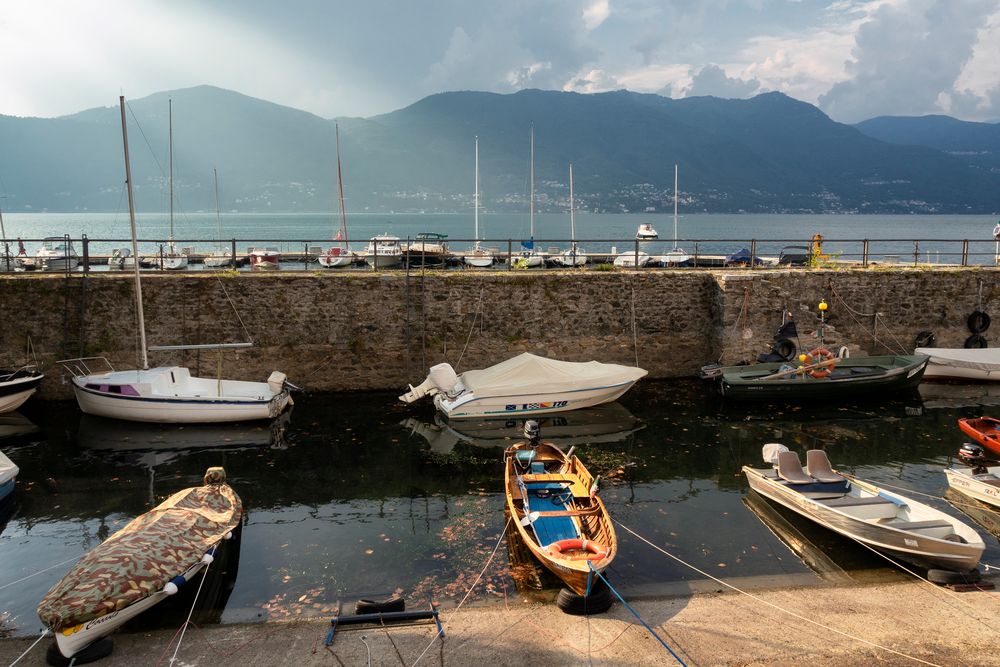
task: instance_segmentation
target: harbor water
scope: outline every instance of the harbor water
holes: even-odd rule
[[[75,403],[30,403],[0,423],[0,447],[21,469],[13,499],[0,510],[0,634],[30,635],[43,629],[34,611],[39,600],[78,557],[174,491],[199,484],[206,467],[222,465],[246,507],[234,587],[212,620],[239,622],[331,613],[340,600],[349,608],[358,597],[404,595],[410,608],[421,608],[432,598],[446,603],[460,600],[483,567],[505,528],[502,461],[503,448],[518,438],[522,422],[444,422],[428,404],[404,406],[390,392],[301,396],[292,412],[273,424],[198,427],[129,424],[80,415]],[[761,465],[761,445],[780,441],[796,451],[822,446],[837,468],[907,493],[976,526],[986,539],[985,563],[1000,562],[998,541],[958,508],[975,515],[977,508],[943,500],[947,483],[942,473],[963,440],[955,419],[994,411],[1000,400],[988,386],[923,385],[923,393],[883,402],[794,407],[725,405],[701,381],[641,382],[617,404],[542,419],[543,438],[575,451],[601,481],[601,495],[614,519],[696,567],[723,579],[766,576],[808,581],[897,578],[904,576],[871,551],[808,523],[749,493],[740,466]],[[703,576],[660,554],[619,527],[620,552],[607,574],[624,595],[656,595]],[[515,592],[507,546],[502,544],[472,599],[479,602],[498,601]],[[180,625],[154,609],[143,622]]]

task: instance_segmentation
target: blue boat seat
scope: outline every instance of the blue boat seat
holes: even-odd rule
[[[568,516],[540,516],[531,525],[540,546],[544,547],[561,540],[580,538],[580,533],[572,518]],[[525,486],[529,497],[527,503],[529,511],[547,511],[569,509],[566,502],[551,503],[552,495],[547,495],[543,498],[536,497],[535,492],[544,491],[555,494],[567,489],[569,484],[556,482],[547,482],[543,483],[530,483]]]
[[[519,450],[515,452],[516,460],[521,463],[527,464],[533,461],[536,454],[536,450]]]
[[[530,470],[531,474],[545,474],[545,470],[544,463],[540,461],[534,461],[530,463]]]

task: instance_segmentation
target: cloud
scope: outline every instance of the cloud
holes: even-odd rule
[[[858,29],[851,60],[844,65],[849,78],[834,85],[818,99],[821,108],[837,120],[855,122],[878,115],[918,115],[942,112],[955,100],[968,107],[968,96],[956,89],[956,82],[972,58],[974,48],[990,14],[998,8],[995,0],[907,0],[892,4],[883,4]]]
[[[722,68],[713,64],[703,66],[696,72],[692,68],[691,75],[691,85],[685,90],[685,96],[689,97],[698,96],[712,96],[724,98],[745,98],[754,95],[760,88],[760,83],[755,79],[744,80],[738,77],[729,78]]]
[[[601,25],[611,14],[609,0],[596,0],[583,10],[582,17],[587,30],[592,31]]]
[[[562,90],[567,92],[592,93],[605,92],[622,88],[621,84],[615,77],[600,69],[591,69],[587,71],[578,73],[561,87]]]

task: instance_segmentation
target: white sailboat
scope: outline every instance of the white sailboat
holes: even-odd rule
[[[188,267],[188,255],[183,252],[178,252],[174,243],[173,212],[173,163],[172,140],[172,100],[168,100],[168,150],[169,172],[169,219],[170,229],[167,249],[162,258],[162,268],[169,270],[180,270]],[[139,256],[135,252],[133,256]]]
[[[21,258],[11,254],[10,245],[7,240],[2,215],[2,210],[0,210],[0,242],[2,242],[2,250],[3,254],[0,258],[0,273],[16,271],[23,268],[23,262]]]
[[[538,267],[544,265],[544,257],[534,249],[535,224],[534,175],[534,130],[532,125],[530,136],[530,155],[529,178],[530,183],[529,204],[530,238],[528,242],[522,241],[521,245],[523,249],[520,253],[517,261],[519,266],[526,268]]]
[[[690,260],[690,256],[683,250],[679,248],[677,243],[678,229],[678,165],[675,163],[674,196],[673,235],[673,248],[668,252],[662,256],[661,261],[668,266],[678,266],[686,264]]]
[[[569,200],[571,227],[571,247],[558,256],[554,258],[555,262],[564,266],[569,267],[581,266],[587,263],[587,256],[586,252],[577,246],[575,235],[575,214],[572,164],[569,165]]]
[[[147,347],[139,266],[133,263],[136,311],[142,368],[118,372],[102,357],[77,358],[59,361],[72,375],[73,390],[83,413],[132,421],[171,423],[231,422],[275,418],[291,403],[286,375],[275,370],[265,383],[193,377],[187,368],[176,366],[149,368],[147,351],[202,350],[218,350],[249,347],[250,343]],[[137,255],[137,240],[131,170],[129,158],[124,96],[120,96],[120,102],[127,188],[130,215],[132,254]],[[101,363],[109,370],[94,373],[89,366]]]
[[[352,266],[356,258],[349,248],[346,223],[346,214],[341,165],[339,137],[339,125],[335,125],[338,185],[339,189],[339,207],[340,227],[334,240],[341,240],[344,244],[340,246],[335,245],[330,247],[326,254],[319,256],[318,261],[320,265],[326,268],[339,268]]]
[[[218,182],[217,169],[213,169],[215,202],[217,223],[217,230],[219,241],[215,250],[206,255],[203,260],[205,267],[216,268],[228,266],[233,263],[232,251],[222,247],[222,232],[221,217],[218,190]]]
[[[475,267],[483,268],[491,266],[494,262],[494,256],[491,250],[480,247],[479,228],[479,185],[480,181],[479,176],[479,160],[478,135],[475,139],[475,183],[474,206],[474,233],[475,239],[473,248],[465,253],[462,258],[465,264]]]

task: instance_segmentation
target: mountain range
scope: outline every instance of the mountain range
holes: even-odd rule
[[[595,94],[526,90],[507,95],[466,91],[435,94],[397,111],[373,117],[330,119],[215,87],[203,86],[153,94],[127,103],[129,137],[137,207],[150,213],[168,210],[168,100],[172,100],[175,209],[182,211],[214,210],[212,171],[218,169],[221,209],[245,212],[335,212],[337,183],[334,123],[339,123],[347,211],[471,212],[474,183],[474,138],[479,137],[481,185],[485,210],[517,212],[527,210],[530,127],[535,131],[536,196],[540,210],[562,210],[567,195],[568,165],[573,162],[577,205],[595,211],[671,211],[674,163],[680,167],[680,195],[685,211],[731,212],[992,213],[1000,210],[1000,125],[933,116],[921,118],[875,118],[853,126],[837,123],[814,106],[775,92],[744,100],[699,97],[676,99],[624,91]],[[58,118],[0,117],[0,186],[4,211],[114,211],[123,209],[124,183],[120,113],[117,104]]]

